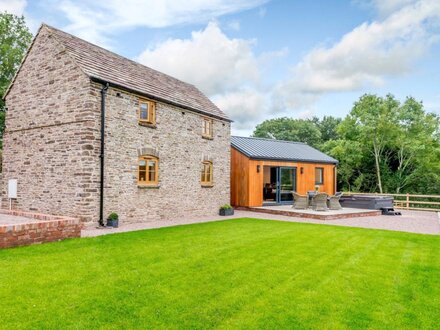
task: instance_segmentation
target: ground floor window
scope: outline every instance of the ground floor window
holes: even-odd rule
[[[140,156],[138,162],[138,185],[154,185],[158,183],[158,158],[151,156]]]
[[[213,166],[212,162],[208,161],[204,161],[202,164],[201,175],[201,184],[204,185],[212,185],[213,181]]]
[[[318,185],[322,185],[324,180],[324,176],[323,175],[324,169],[319,167],[316,167],[315,170],[315,184]]]

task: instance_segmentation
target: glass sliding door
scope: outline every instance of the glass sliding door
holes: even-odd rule
[[[278,167],[278,198],[277,203],[293,203],[293,198],[292,191],[296,191],[296,168],[292,167]]]

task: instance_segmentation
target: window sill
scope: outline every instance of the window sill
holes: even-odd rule
[[[202,138],[205,139],[209,140],[213,140],[214,138],[211,136],[202,135]]]
[[[214,186],[214,184],[202,184],[201,187],[204,188],[213,188]]]
[[[157,128],[156,124],[146,122],[138,121],[139,125],[142,126],[151,128],[155,129]]]
[[[137,185],[138,189],[159,189],[160,187],[160,185],[141,185],[139,184]]]

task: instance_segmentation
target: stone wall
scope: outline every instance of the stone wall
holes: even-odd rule
[[[102,85],[91,83],[47,30],[43,27],[35,41],[6,99],[8,108],[4,138],[2,198],[3,207],[7,207],[7,181],[12,178],[18,179],[18,198],[14,202],[13,209],[78,217],[85,222],[95,225],[99,217],[100,91]],[[114,211],[119,213],[122,223],[207,215],[215,214],[220,206],[230,201],[230,122],[214,119],[214,139],[210,140],[202,138],[202,117],[198,114],[159,102],[156,107],[157,128],[140,126],[137,119],[138,96],[110,88],[107,97],[105,164],[105,216]],[[138,152],[143,148],[153,148],[159,153],[159,185],[152,190],[137,186]],[[214,171],[214,186],[209,188],[203,188],[200,183],[201,162],[204,158],[212,159]]]
[[[14,202],[13,209],[79,217],[84,221],[95,221],[98,209],[99,155],[99,111],[92,94],[90,81],[64,51],[44,27],[34,43],[16,78],[15,82],[6,98],[8,109],[6,116],[6,130],[4,135],[2,199],[3,207],[8,207],[7,192],[8,180],[15,177],[18,181],[18,198]]]
[[[198,114],[160,102],[156,102],[156,129],[139,125],[137,116],[138,106],[138,96],[110,88],[107,97],[106,139],[105,178],[105,214],[115,211],[120,215],[122,223],[150,221],[160,219],[175,219],[216,214],[220,206],[230,201],[230,122],[214,120],[213,130],[214,134],[212,141],[202,138],[202,117]],[[159,156],[159,185],[153,188],[138,186],[137,182],[138,156],[142,149],[155,149]],[[200,176],[203,157],[213,160],[214,187],[201,187]],[[101,87],[96,85],[96,91]]]

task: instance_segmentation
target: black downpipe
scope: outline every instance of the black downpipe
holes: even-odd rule
[[[101,131],[100,166],[100,210],[99,225],[104,227],[104,217],[103,213],[104,203],[104,166],[105,144],[105,102],[106,94],[110,83],[106,83],[101,90]]]

